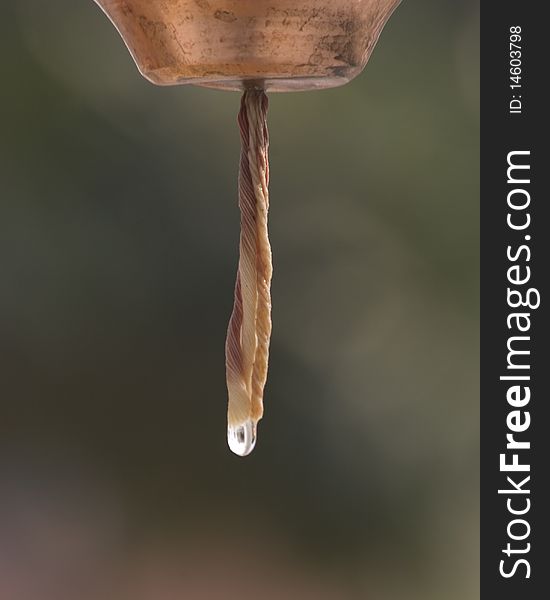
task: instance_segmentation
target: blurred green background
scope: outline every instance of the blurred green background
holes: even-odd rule
[[[274,253],[273,330],[270,370],[256,451],[242,460],[227,450],[224,339],[231,308],[237,257],[239,215],[236,203],[239,95],[190,87],[156,88],[141,78],[114,28],[91,0],[3,0],[1,48],[0,223],[0,596],[1,600],[351,599],[466,599],[478,597],[479,125],[479,4],[474,0],[404,1],[390,20],[364,73],[346,87],[315,93],[270,95],[271,239]]]

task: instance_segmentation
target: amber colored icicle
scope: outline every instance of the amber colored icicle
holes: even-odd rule
[[[271,251],[268,235],[267,220],[269,202],[268,191],[269,170],[268,157],[267,96],[263,90],[249,89],[243,93],[238,120],[241,137],[241,151],[238,186],[239,206],[241,213],[240,255],[235,290],[234,308],[229,323],[226,344],[226,374],[228,393],[228,442],[232,451],[244,457],[253,450],[256,439],[256,427],[263,414],[263,392],[267,376],[269,345],[271,330],[271,303],[270,288],[272,272]]]

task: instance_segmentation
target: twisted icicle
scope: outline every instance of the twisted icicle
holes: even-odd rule
[[[267,376],[269,345],[271,330],[271,306],[270,285],[272,273],[271,252],[267,229],[269,167],[268,162],[267,96],[263,90],[251,89],[244,92],[238,119],[241,137],[241,151],[238,186],[241,217],[240,256],[235,291],[234,307],[229,324],[226,343],[226,376],[229,399],[228,408],[228,442],[232,451],[241,456],[249,454],[254,447],[256,439],[256,427],[263,414],[263,391]]]

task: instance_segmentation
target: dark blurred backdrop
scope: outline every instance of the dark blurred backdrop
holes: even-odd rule
[[[363,75],[347,86],[325,92],[271,95],[271,234],[274,257],[274,328],[264,416],[255,453],[243,460],[231,455],[225,441],[226,404],[224,342],[236,271],[239,215],[236,203],[238,95],[191,87],[156,88],[140,77],[117,33],[92,0],[2,0],[0,182],[0,599],[4,600],[348,599],[461,600],[478,597],[478,345],[479,22],[477,1],[406,0],[391,18]]]

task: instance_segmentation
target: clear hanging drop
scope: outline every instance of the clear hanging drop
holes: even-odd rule
[[[251,453],[255,446],[257,435],[257,423],[251,419],[243,423],[236,425],[228,424],[227,434],[228,444],[231,451],[239,456],[245,456]]]

